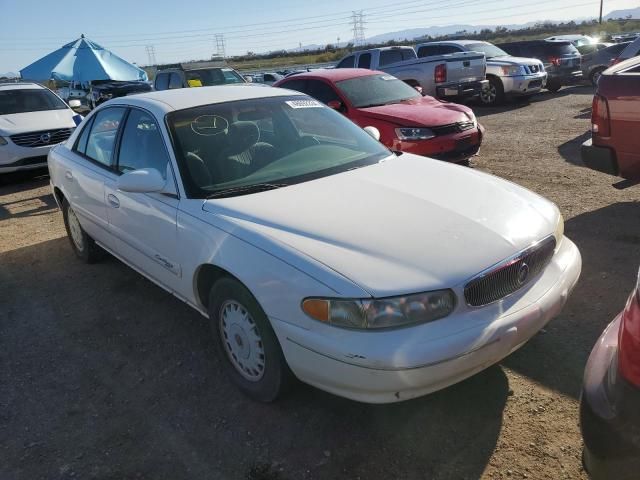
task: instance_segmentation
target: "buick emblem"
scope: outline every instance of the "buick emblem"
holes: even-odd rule
[[[526,263],[522,263],[522,264],[519,268],[517,274],[517,281],[518,285],[523,285],[526,281],[528,277],[529,273],[529,267]]]
[[[51,137],[50,133],[45,133],[40,136],[40,141],[47,144],[51,141]]]

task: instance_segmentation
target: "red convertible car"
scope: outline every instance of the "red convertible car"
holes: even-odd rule
[[[387,73],[363,69],[327,69],[293,75],[277,82],[274,86],[303,92],[339,111],[361,127],[373,126],[379,130],[381,143],[395,151],[402,151],[458,163],[466,163],[480,148],[484,129],[477,121],[471,109],[465,106],[441,101],[429,96],[423,96],[414,88]]]
[[[582,145],[582,160],[589,168],[625,178],[629,180],[640,180],[640,113],[640,55],[614,65],[603,72],[599,79],[596,93],[593,99],[592,110],[592,137]]]

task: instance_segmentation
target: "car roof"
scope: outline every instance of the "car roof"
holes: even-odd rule
[[[190,108],[200,106],[242,100],[283,96],[300,95],[304,94],[261,85],[241,84],[227,85],[167,90],[142,93],[131,96],[116,98],[104,104],[126,104],[163,110],[165,112]]]
[[[592,39],[594,38],[587,35],[575,34],[567,34],[565,35],[559,35],[548,37],[544,40],[552,40],[556,39],[563,40],[574,40],[586,38],[588,39]]]
[[[571,45],[573,45],[568,41],[558,41],[536,40],[527,40],[524,41],[509,42],[498,44],[498,46],[504,45],[509,46],[513,45],[514,46],[541,45],[546,46]]]
[[[324,79],[334,82],[355,78],[380,74],[384,74],[384,72],[374,70],[358,68],[341,68],[337,69],[322,69],[309,72],[305,72],[286,77],[282,82],[292,80],[305,78]]]
[[[46,89],[42,85],[32,82],[17,82],[13,83],[9,82],[5,83],[0,82],[0,91],[10,90],[29,89]]]
[[[462,45],[475,44],[489,44],[491,43],[485,41],[479,40],[462,40],[453,39],[449,40],[446,40],[427,42],[420,43],[419,45],[440,44],[450,43]]]

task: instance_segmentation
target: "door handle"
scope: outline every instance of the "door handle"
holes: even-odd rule
[[[73,175],[71,171],[67,170],[65,173],[66,180],[67,179],[71,181],[73,180]]]
[[[111,206],[114,208],[119,208],[120,204],[119,200],[116,196],[112,194],[108,194],[107,196],[107,200],[110,206]]]

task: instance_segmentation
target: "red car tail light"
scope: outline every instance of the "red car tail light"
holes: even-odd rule
[[[560,66],[561,64],[561,58],[552,56],[548,58],[548,59],[550,63],[556,66]]]
[[[610,136],[610,119],[608,103],[606,99],[600,95],[595,94],[592,103],[592,133],[599,136],[606,137]]]
[[[620,375],[633,385],[640,388],[640,287],[636,289],[629,299],[622,315],[619,337],[618,354],[618,367]]]
[[[447,68],[446,63],[444,64],[440,64],[435,67],[434,78],[435,83],[441,83],[446,82],[447,78]]]

